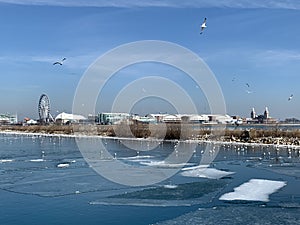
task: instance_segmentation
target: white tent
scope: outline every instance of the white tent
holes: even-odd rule
[[[59,122],[66,124],[64,123],[69,123],[73,122],[77,123],[83,120],[87,120],[86,119],[84,116],[80,115],[76,115],[63,112],[59,114],[58,114],[55,119],[56,122],[61,121]]]

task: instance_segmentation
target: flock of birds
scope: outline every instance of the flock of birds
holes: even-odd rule
[[[204,19],[201,25],[200,30],[200,34],[203,34],[204,30],[207,28],[206,21],[207,23],[207,18],[204,18]],[[67,58],[63,58],[62,60],[54,62],[53,65],[60,65],[62,66],[64,62],[66,59]],[[254,92],[250,90],[250,87],[249,83],[246,83],[247,88],[246,91],[249,95],[250,94]],[[293,97],[293,94],[291,94],[288,99],[288,101],[291,101]],[[235,81],[235,78],[233,78],[232,81]]]
[[[254,92],[252,91],[251,91],[249,83],[247,83],[245,84],[247,88],[246,91],[249,95],[250,94]],[[288,99],[286,100],[291,101],[294,95],[292,93],[288,98]],[[232,81],[235,81],[235,78],[233,78]]]

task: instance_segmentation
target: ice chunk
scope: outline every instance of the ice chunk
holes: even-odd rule
[[[226,176],[233,174],[235,173],[233,172],[224,171],[213,168],[207,168],[207,165],[200,165],[198,166],[183,168],[181,174],[182,176],[191,177],[198,177],[212,179],[219,179]]]
[[[122,159],[132,160],[145,159],[153,158],[153,156],[147,155],[143,156],[137,155],[139,156],[127,157]]]
[[[109,199],[104,199],[100,201],[92,201],[88,203],[91,205],[98,205],[117,206],[133,206],[152,207],[174,207],[183,206],[188,207],[192,206],[191,202],[189,201],[174,201],[162,200],[142,199],[113,199],[115,200]]]
[[[286,185],[286,182],[282,181],[276,181],[261,179],[251,179],[250,181],[243,184],[235,188],[234,187],[234,192],[227,193],[223,195],[218,199],[222,200],[226,200],[228,201],[235,200],[255,201],[259,201],[268,202],[269,200],[269,195],[275,192]]]
[[[69,163],[60,163],[62,164],[58,164],[57,167],[60,168],[64,168],[69,167]]]
[[[5,163],[14,161],[11,159],[0,159],[0,163]]]
[[[178,187],[178,185],[167,184],[162,187],[169,189],[174,189]]]
[[[190,163],[169,163],[165,161],[143,161],[139,163],[142,165],[158,167],[173,168],[174,168],[186,166],[187,164],[190,165]]]
[[[201,168],[207,168],[210,166],[206,164],[202,165],[201,165],[190,167],[186,167],[181,169],[182,171],[193,170]]]
[[[41,159],[34,159],[28,160],[31,162],[42,162],[46,160],[39,158]]]

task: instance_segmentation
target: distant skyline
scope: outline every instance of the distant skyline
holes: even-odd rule
[[[258,115],[264,112],[265,106],[269,109],[271,117],[280,119],[296,117],[300,119],[300,90],[298,86],[300,82],[300,49],[299,40],[300,2],[267,0],[268,1],[238,1],[227,0],[204,1],[200,0],[188,1],[130,1],[62,0],[58,1],[42,0],[0,0],[0,72],[1,76],[0,97],[1,101],[0,113],[17,113],[20,119],[24,117],[38,118],[37,106],[40,95],[44,92],[50,97],[51,113],[55,115],[60,112],[71,112],[74,93],[83,74],[95,60],[106,52],[120,45],[141,40],[159,40],[176,43],[194,52],[206,63],[216,76],[224,95],[227,110],[227,114],[248,117],[253,107]],[[117,73],[109,82],[103,93],[107,98],[107,102],[98,102],[96,111],[109,111],[114,96],[128,83],[144,76],[162,76],[175,82],[188,91],[194,100],[200,113],[206,113],[210,110],[203,94],[182,72],[167,66],[148,63],[148,64],[129,67]],[[149,98],[136,105],[131,111],[141,114],[145,113],[170,112],[175,109],[161,99]],[[200,26],[206,16],[207,28],[200,35]],[[53,65],[54,61],[59,61],[66,57],[63,65]],[[292,93],[294,98],[287,101]],[[146,88],[140,88],[145,92]]]

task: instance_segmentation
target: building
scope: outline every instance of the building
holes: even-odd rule
[[[147,116],[142,117],[138,116],[136,116],[133,118],[133,122],[137,123],[150,124],[156,124],[157,122],[157,120],[155,118]]]
[[[256,113],[253,107],[252,110],[250,114],[251,115],[251,119],[255,119],[256,117]]]
[[[78,123],[82,123],[88,120],[84,117],[85,116],[71,114],[63,112],[59,114],[55,117],[55,121],[56,123],[65,124]]]
[[[17,124],[18,120],[17,122],[17,115],[5,114],[0,114],[0,123],[1,125],[6,124]]]
[[[269,112],[267,107],[266,106],[264,113],[264,118],[265,120],[269,119]]]
[[[162,122],[167,123],[181,123],[182,119],[181,121],[181,116],[176,114],[172,115],[167,115],[162,118]]]
[[[276,123],[278,122],[277,119],[270,117],[270,113],[269,112],[268,107],[265,107],[265,109],[264,113],[260,115],[256,115],[254,108],[252,108],[252,110],[250,114],[251,118],[249,119],[247,119],[247,123],[263,123],[265,124]]]
[[[232,124],[233,122],[233,118],[231,116],[224,114],[226,115],[214,115],[215,121],[219,124]]]
[[[225,114],[224,115],[218,114],[213,115],[211,114],[207,115],[205,114],[201,115],[197,114],[161,114],[163,113],[155,114],[148,114],[145,116],[141,116],[133,114],[125,113],[99,113],[97,119],[96,118],[97,123],[104,125],[114,125],[122,123],[130,124],[133,123],[146,123],[150,124],[169,123],[179,123],[202,124],[227,124],[234,123],[235,120],[230,116]]]
[[[24,119],[23,126],[32,125],[37,125],[38,123],[38,121],[31,119],[27,117],[25,118]]]
[[[119,124],[123,122],[128,123],[131,118],[131,115],[128,113],[100,113],[99,115],[98,113],[98,118],[99,124],[106,125],[112,125]]]
[[[190,123],[204,123],[209,121],[209,116],[207,115],[190,115],[189,119]]]
[[[168,115],[170,114],[159,113],[157,114],[147,114],[146,117],[150,118],[155,120],[155,123],[161,123],[163,122],[163,118]]]

